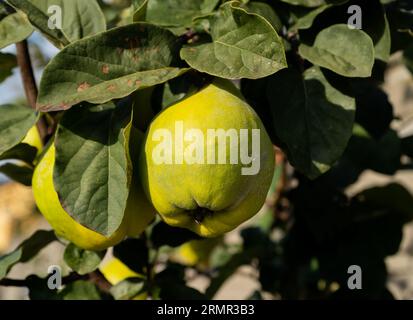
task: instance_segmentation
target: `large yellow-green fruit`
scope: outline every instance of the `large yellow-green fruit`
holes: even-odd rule
[[[133,180],[123,221],[118,230],[110,237],[106,237],[81,225],[77,222],[64,210],[59,201],[58,196],[55,190],[53,180],[53,174],[55,159],[55,146],[52,144],[41,159],[34,172],[32,183],[35,200],[40,211],[58,235],[70,241],[81,248],[89,250],[102,250],[115,245],[122,241],[127,236],[136,236],[143,232],[148,225],[153,219],[155,215],[155,211],[153,207],[147,200],[140,186],[138,179]]]
[[[145,278],[140,274],[136,273],[118,259],[116,258],[112,258],[103,265],[99,267],[99,269],[108,281],[110,283],[114,286],[125,280],[129,278]],[[132,299],[134,300],[146,300],[148,296],[147,292],[142,292],[144,293],[139,294]]]
[[[274,149],[261,120],[230,81],[217,80],[193,95],[163,111],[150,125],[140,157],[140,174],[145,192],[164,221],[170,225],[189,229],[204,237],[215,237],[232,230],[256,214],[264,204],[274,171]],[[237,150],[244,149],[237,139],[234,144],[227,141],[223,164],[208,162],[206,150],[214,150],[219,155],[217,139],[209,140],[205,138],[211,129],[234,130],[241,138],[241,130],[248,130],[249,141],[247,151],[252,149],[252,129],[257,129],[259,139],[255,146],[260,149],[254,158],[259,165],[258,173],[247,175],[242,171],[250,165],[243,164]],[[182,143],[182,149],[176,149],[182,132],[192,134]],[[203,161],[195,160],[191,163],[191,156],[202,153],[204,149]],[[235,159],[230,160],[231,149]],[[205,139],[199,138],[199,130]],[[177,136],[178,143],[174,143]],[[192,129],[197,129],[195,134]],[[169,138],[166,132],[170,133]]]

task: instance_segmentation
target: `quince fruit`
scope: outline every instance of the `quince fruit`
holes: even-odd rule
[[[155,217],[155,210],[145,197],[137,177],[133,179],[123,220],[119,228],[112,236],[106,237],[98,233],[83,226],[76,221],[65,211],[60,202],[53,183],[53,174],[55,159],[55,148],[52,143],[39,162],[35,169],[32,181],[33,191],[36,203],[40,211],[55,231],[57,235],[70,241],[79,247],[88,250],[100,251],[113,246],[121,242],[126,236],[136,236],[145,230],[145,229]],[[139,140],[136,136],[140,133],[136,130],[131,133],[131,139]]]
[[[274,171],[274,150],[270,139],[259,117],[247,103],[238,90],[230,81],[218,79],[196,93],[161,112],[150,125],[142,149],[140,159],[140,174],[145,192],[164,221],[171,226],[186,228],[204,237],[216,237],[232,230],[256,214],[264,204]]]

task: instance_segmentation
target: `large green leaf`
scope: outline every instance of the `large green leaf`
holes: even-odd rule
[[[83,101],[94,103],[105,103],[111,100],[125,97],[135,91],[167,81],[177,76],[187,70],[176,67],[179,47],[179,40],[172,33],[164,29],[145,23],[137,23],[110,30],[101,34],[78,41],[64,48],[49,64],[45,70],[41,81],[37,107],[43,111],[67,109],[76,104]]]
[[[0,49],[1,49],[10,45],[21,41],[29,37],[33,31],[33,29],[28,20],[23,14],[19,13],[14,13],[7,16],[0,20]]]
[[[5,53],[0,53],[0,83],[3,81],[12,74],[12,71],[17,65],[16,57],[14,55]]]
[[[305,72],[303,76],[293,69],[283,70],[272,77],[268,82],[267,95],[270,103],[274,126],[277,135],[285,147],[289,160],[297,169],[305,174],[310,178],[315,178],[325,172],[337,161],[344,151],[352,132],[355,113],[355,99],[343,93],[331,84],[318,67],[312,67]]]
[[[8,105],[10,104],[0,106],[0,156],[4,154],[5,152],[18,145],[22,141],[29,130],[36,123],[38,115],[31,109],[23,106],[15,105]]]
[[[83,38],[106,30],[106,24],[104,16],[96,0],[9,0],[10,4],[22,11],[27,15],[31,23],[44,34],[58,47],[62,47],[70,43]],[[61,10],[61,29],[49,27],[49,19],[54,14],[47,11],[53,6],[58,6]]]
[[[267,76],[272,74],[287,66],[283,44],[277,33],[268,21],[259,15],[250,13],[231,2],[222,6],[220,10],[215,14],[207,17],[210,21],[212,42],[208,43],[203,43],[184,47],[181,51],[181,57],[188,62],[190,66],[202,72],[228,79],[247,78],[255,79]]]
[[[20,262],[22,263],[27,262],[37,255],[37,253],[49,244],[57,239],[53,231],[46,231],[42,230],[36,232],[29,238],[19,245],[17,249],[10,253],[4,256],[0,257],[0,279],[4,278],[12,267],[16,264]]]
[[[111,236],[119,227],[122,222],[129,192],[131,173],[128,145],[132,117],[130,108],[125,106],[116,107],[112,102],[104,105],[90,106],[78,106],[66,112],[59,125],[55,142],[56,148],[56,158],[54,172],[54,180],[56,189],[62,204],[66,211],[77,221],[88,228],[107,236]]]
[[[299,48],[300,55],[314,64],[327,68],[341,75],[348,77],[367,77],[371,76],[372,70],[374,63],[374,47],[371,38],[363,31],[356,29],[350,29],[346,24],[338,24],[325,29],[318,34],[313,45],[309,46],[305,44],[301,44]]]
[[[159,25],[181,27],[191,26],[193,18],[212,12],[219,2],[219,0],[149,0],[147,10],[146,21]]]

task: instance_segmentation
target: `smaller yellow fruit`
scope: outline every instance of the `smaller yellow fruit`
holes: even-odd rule
[[[133,271],[119,260],[116,258],[112,258],[102,266],[99,269],[105,277],[112,285],[116,285],[126,279],[131,278],[144,278],[143,275],[137,273]]]
[[[37,205],[40,211],[55,231],[57,235],[70,241],[79,247],[84,249],[97,251],[106,249],[120,243],[126,236],[136,236],[143,232],[150,223],[155,218],[155,211],[153,207],[147,199],[140,185],[138,176],[133,178],[125,212],[123,221],[117,231],[110,237],[106,237],[98,233],[83,226],[76,221],[65,211],[60,202],[54,186],[53,178],[53,174],[55,159],[55,147],[53,143],[46,152],[35,169],[32,181],[33,191]],[[140,134],[137,130],[133,130],[131,134],[131,152],[132,160],[136,155],[136,151],[134,146],[139,147]]]
[[[117,258],[113,258],[103,265],[99,269],[105,277],[112,285],[116,285],[121,282],[129,278],[144,278],[144,276],[133,271],[124,264]],[[133,300],[146,300],[148,295],[144,292],[134,297]]]
[[[186,243],[177,248],[174,257],[177,261],[184,265],[189,266],[194,266],[198,265],[201,267],[207,267],[209,264],[209,260],[211,255],[213,251],[222,240],[222,236],[217,238],[213,238],[198,240],[193,240]]]

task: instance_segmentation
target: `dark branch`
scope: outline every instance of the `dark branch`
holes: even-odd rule
[[[76,281],[81,280],[90,281],[96,285],[102,292],[109,293],[111,287],[113,286],[108,282],[100,271],[97,270],[93,272],[85,275],[80,275],[75,272],[73,272],[66,276],[62,278],[62,285],[66,285]],[[7,278],[0,280],[0,286],[11,287],[27,287],[28,283],[26,279],[12,279]]]
[[[29,104],[32,109],[36,110],[36,104],[38,93],[34,75],[33,68],[29,52],[28,45],[26,40],[22,41],[23,42],[16,43],[17,59],[20,70],[24,88],[27,99]],[[41,117],[37,124],[38,129],[41,137],[44,142],[48,134],[47,125],[43,117]]]

